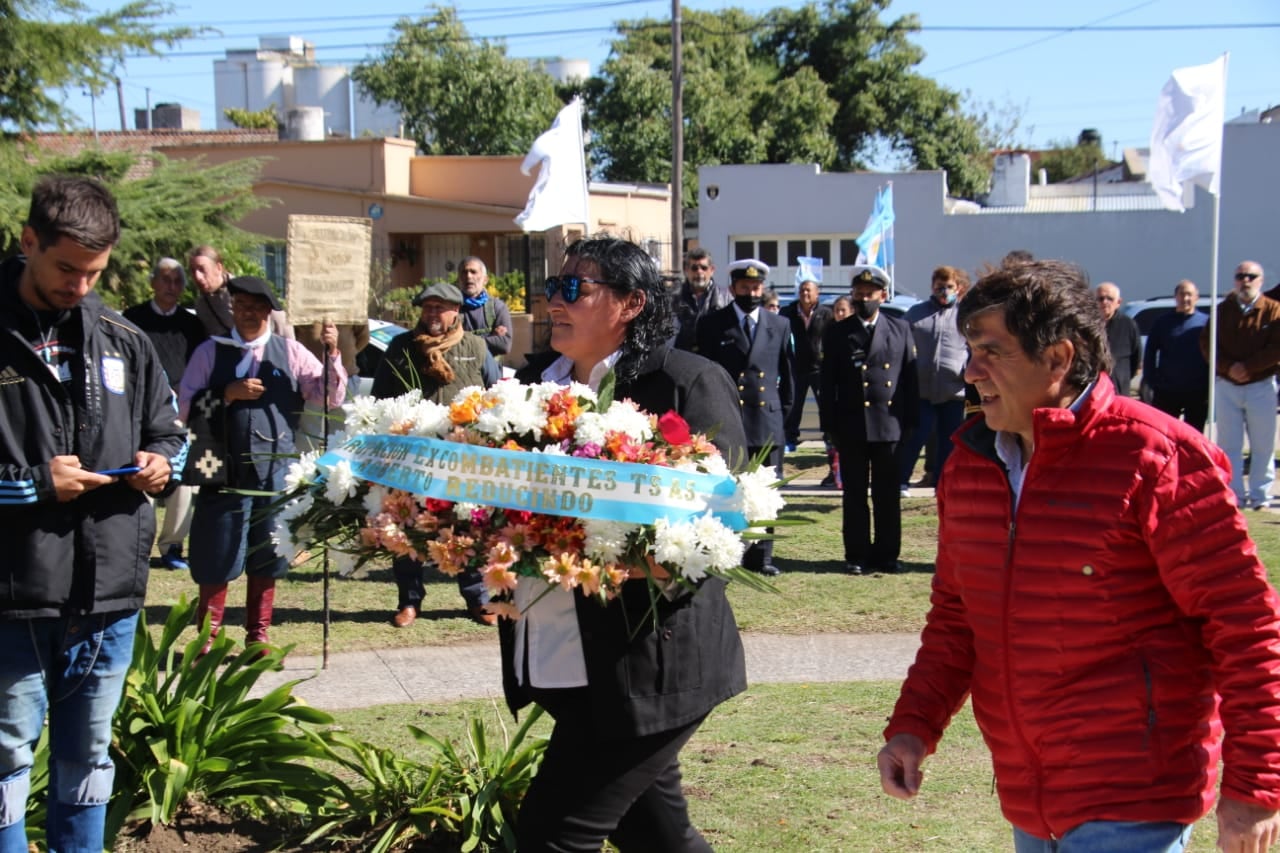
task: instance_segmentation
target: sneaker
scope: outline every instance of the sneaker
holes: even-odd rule
[[[910,497],[910,490],[909,486],[904,485],[900,487],[900,496],[904,498]]]
[[[189,571],[190,567],[187,561],[183,558],[182,553],[181,546],[176,544],[170,546],[161,557],[159,563],[161,568],[177,571]]]
[[[797,444],[789,442],[785,444],[785,453],[792,453],[796,452],[797,448]]]

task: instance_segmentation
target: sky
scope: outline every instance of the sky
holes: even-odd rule
[[[1083,128],[1099,130],[1107,156],[1148,143],[1157,96],[1174,68],[1206,63],[1229,51],[1226,118],[1280,104],[1280,74],[1274,61],[1280,47],[1280,4],[1272,0],[1230,0],[1209,5],[1200,0],[1078,0],[1067,5],[1020,0],[894,0],[882,19],[915,13],[924,29],[912,38],[927,54],[917,71],[1002,116],[1018,118],[1014,142],[1033,148],[1074,141]],[[379,55],[399,17],[420,17],[428,8],[400,0],[365,0],[357,4],[335,0],[227,0],[179,3],[164,24],[212,27],[219,30],[179,44],[164,58],[129,58],[120,75],[130,128],[134,109],[170,101],[199,110],[204,129],[216,125],[212,63],[228,49],[256,47],[258,35],[296,35],[314,43],[319,63],[352,65]],[[459,17],[472,35],[504,40],[510,56],[588,59],[594,72],[607,56],[613,21],[646,17],[670,20],[671,0],[458,0]],[[114,88],[93,100],[80,92],[67,92],[67,102],[87,128],[120,130],[119,100]],[[733,5],[754,13],[799,2],[684,0],[683,8],[714,10]],[[90,8],[109,9],[122,4],[90,0]]]

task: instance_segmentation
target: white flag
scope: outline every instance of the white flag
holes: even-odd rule
[[[537,138],[521,166],[521,171],[527,175],[541,162],[541,167],[525,208],[514,220],[525,232],[542,231],[568,223],[588,224],[588,193],[581,125],[582,102],[576,98],[559,112],[550,129]]]
[[[1184,211],[1183,198],[1184,181],[1193,181],[1218,196],[1220,188],[1223,131],[1225,108],[1227,53],[1205,65],[1176,69],[1161,92],[1151,137],[1147,177],[1163,206],[1171,210]]]

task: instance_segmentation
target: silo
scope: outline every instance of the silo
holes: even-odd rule
[[[286,132],[287,138],[291,140],[312,141],[323,140],[325,136],[325,112],[323,108],[318,106],[304,106],[292,109],[287,113]]]
[[[311,65],[293,68],[294,104],[298,107],[322,107],[327,131],[351,136],[350,101],[347,67],[339,65]]]
[[[287,88],[291,82],[291,68],[280,60],[259,60],[255,52],[245,51],[228,54],[226,59],[215,61],[215,101],[217,108],[217,129],[228,129],[234,126],[225,118],[224,111],[228,108],[236,108],[256,112],[272,106],[279,117],[291,106],[287,101]]]

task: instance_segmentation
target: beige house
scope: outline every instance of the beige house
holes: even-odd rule
[[[372,218],[375,256],[389,262],[391,287],[413,286],[424,278],[451,278],[460,260],[467,255],[479,256],[495,274],[525,269],[525,236],[512,219],[523,210],[535,177],[522,175],[520,156],[416,156],[413,141],[390,138],[225,144],[191,144],[166,147],[164,153],[171,158],[202,158],[211,164],[248,157],[268,158],[254,192],[277,203],[247,215],[239,225],[251,231],[284,241],[290,213]],[[530,235],[530,271],[533,281],[540,281],[549,265],[554,266],[565,244],[585,233],[605,231],[648,245],[664,269],[675,270],[670,253],[670,195],[668,186],[591,183],[589,209],[592,220]]]

